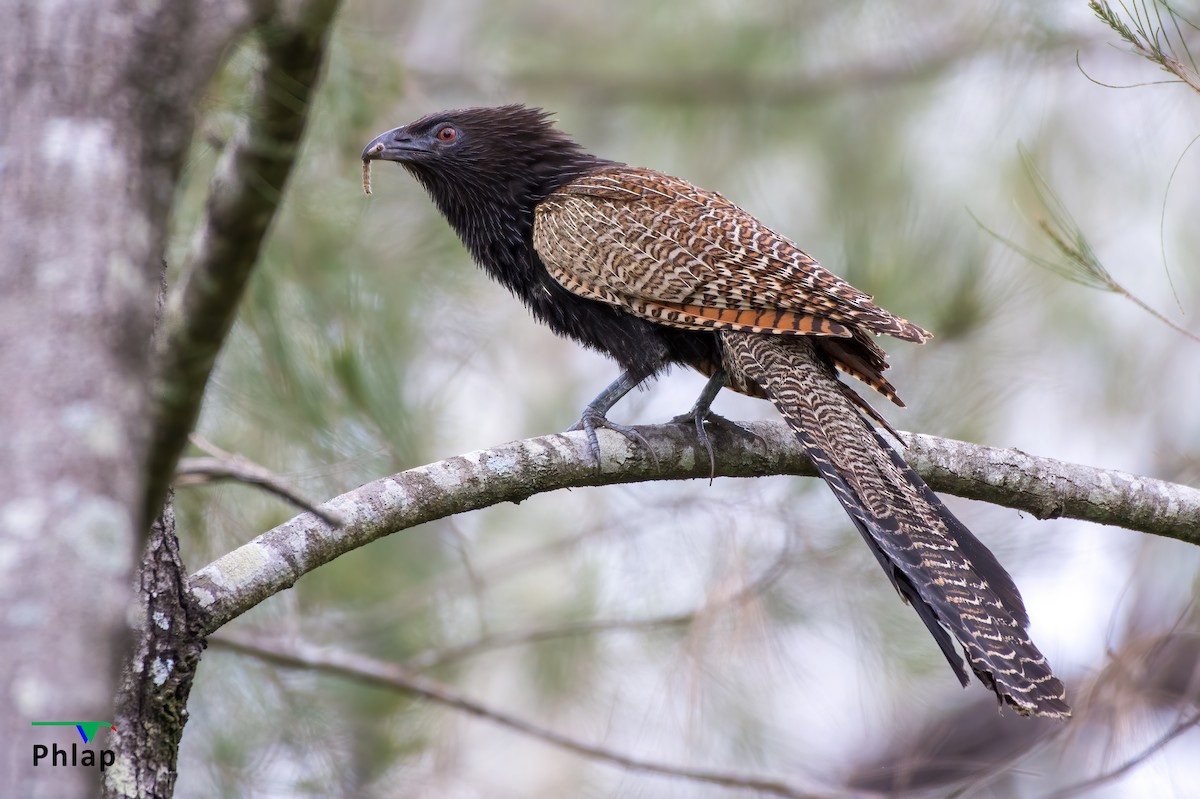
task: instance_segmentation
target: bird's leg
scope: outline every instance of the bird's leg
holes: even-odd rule
[[[706,422],[723,428],[739,436],[752,438],[761,442],[763,438],[748,430],[738,423],[730,421],[711,411],[711,405],[726,382],[726,373],[719,368],[709,379],[691,410],[686,413],[673,418],[671,422],[683,424],[689,423],[694,424],[698,438],[705,448],[710,460],[710,479],[715,476],[715,455],[705,427]]]
[[[579,422],[572,426],[569,431],[583,430],[587,434],[589,450],[598,466],[600,465],[600,451],[596,431],[597,427],[611,429],[640,444],[647,449],[657,464],[657,458],[645,437],[631,427],[615,423],[607,419],[606,413],[622,398],[646,379],[646,375],[639,377],[629,371],[625,371],[586,406]]]

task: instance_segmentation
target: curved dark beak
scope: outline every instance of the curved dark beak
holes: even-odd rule
[[[427,148],[402,126],[381,134],[371,141],[364,149],[362,153],[362,161],[367,162],[373,160],[386,160],[400,162],[413,160],[414,154],[427,152]]]

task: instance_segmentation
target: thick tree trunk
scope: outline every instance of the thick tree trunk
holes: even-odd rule
[[[18,797],[86,796],[98,786],[98,768],[50,765],[49,757],[34,766],[35,745],[97,753],[107,745],[103,727],[87,745],[73,727],[32,727],[34,721],[111,721],[117,662],[127,647],[126,623],[142,531],[136,528],[146,479],[144,471],[150,342],[168,212],[192,126],[192,106],[228,45],[251,21],[252,3],[138,2],[134,0],[20,0],[6,4],[0,38],[0,362],[0,642],[0,795]]]

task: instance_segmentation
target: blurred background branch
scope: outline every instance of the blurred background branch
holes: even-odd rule
[[[782,797],[786,799],[825,799],[834,795],[851,799],[846,793],[814,793],[773,778],[717,770],[670,765],[623,753],[544,728],[518,716],[470,699],[456,692],[452,688],[388,663],[350,653],[318,648],[301,642],[268,641],[223,631],[212,638],[213,643],[229,650],[259,658],[284,667],[322,672],[413,695],[489,721],[574,754],[632,771],[679,778],[686,782],[716,785],[725,788],[752,791],[759,795]]]

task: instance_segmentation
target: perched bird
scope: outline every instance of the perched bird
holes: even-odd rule
[[[704,425],[712,401],[722,387],[771,400],[785,418],[898,591],[919,615],[964,686],[969,676],[953,644],[956,639],[976,676],[1021,715],[1069,716],[1063,685],[1027,634],[1028,616],[1016,585],[997,559],[945,506],[871,423],[887,424],[836,375],[840,368],[900,405],[894,387],[882,376],[888,362],[872,336],[883,334],[920,343],[931,334],[875,305],[871,297],[829,272],[794,244],[721,196],[665,174],[593,156],[553,126],[547,112],[518,105],[439,112],[379,135],[363,150],[364,172],[374,160],[397,161],[423,185],[477,262],[555,332],[612,357],[624,372],[586,407],[580,422],[598,458],[595,427],[608,426],[637,438],[633,430],[609,422],[605,416],[616,401],[644,381],[679,363],[710,377],[690,416],[707,447]]]

